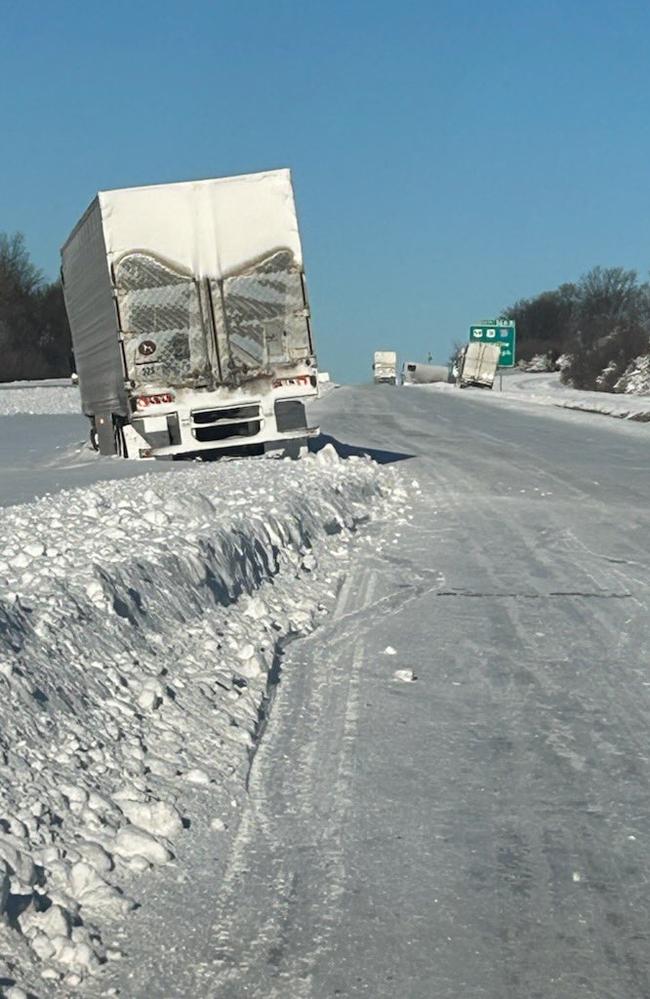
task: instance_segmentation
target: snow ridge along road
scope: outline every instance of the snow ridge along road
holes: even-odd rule
[[[141,957],[129,944],[129,912],[152,893],[170,880],[151,869],[183,864],[190,844],[210,842],[216,851],[242,800],[252,749],[283,641],[310,631],[324,617],[370,521],[388,516],[406,499],[395,473],[362,458],[342,461],[331,446],[300,462],[261,460],[194,467],[66,492],[0,514],[0,686],[3,692],[1,737],[0,900],[7,922],[0,932],[4,964],[0,977],[44,995],[91,988],[90,979],[106,961]]]
[[[496,379],[493,391],[470,389],[468,393],[476,398],[502,406],[514,403],[520,406],[525,404],[546,406],[592,414],[596,414],[634,422],[650,423],[650,396],[646,393],[635,394],[587,391],[575,389],[562,383],[559,372],[543,373],[520,372],[515,370],[502,375],[503,392],[500,388],[500,375]],[[457,392],[456,387],[448,384],[425,387],[425,391],[436,391]]]

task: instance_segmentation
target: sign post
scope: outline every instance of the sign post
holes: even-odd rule
[[[516,326],[514,320],[500,319],[494,320],[483,320],[471,326],[469,332],[470,343],[475,341],[499,344],[501,351],[500,355],[499,368],[511,368],[515,366],[516,358]]]

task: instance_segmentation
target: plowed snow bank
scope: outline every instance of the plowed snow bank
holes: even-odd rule
[[[0,513],[0,904],[10,924],[2,932],[5,965],[0,976],[34,987],[36,971],[56,993],[74,986],[115,954],[105,952],[100,928],[133,907],[131,875],[170,862],[190,820],[183,790],[204,788],[207,795],[232,782],[243,784],[269,676],[280,640],[311,630],[349,560],[348,550],[360,523],[386,514],[405,498],[393,471],[360,458],[340,461],[330,446],[316,456],[297,462],[264,460],[205,466],[65,493]]]

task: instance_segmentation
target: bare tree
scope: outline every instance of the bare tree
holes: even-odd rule
[[[70,374],[70,336],[60,284],[56,282],[51,284],[46,283],[41,272],[32,262],[26,247],[23,235],[19,233],[10,234],[0,233],[0,381],[28,378],[39,378]]]
[[[43,275],[33,264],[27,251],[23,234],[18,232],[11,235],[4,233],[0,233],[0,305],[22,296],[28,297],[36,292],[43,284]]]

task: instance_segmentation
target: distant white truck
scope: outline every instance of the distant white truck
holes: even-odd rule
[[[373,379],[376,384],[383,383],[395,385],[397,382],[397,354],[393,351],[375,351],[373,361]]]
[[[62,248],[62,278],[84,413],[91,421],[91,439],[100,452],[133,458],[172,457],[221,453],[257,453],[276,448],[296,452],[316,430],[307,426],[304,401],[318,394],[318,376],[290,172],[285,169],[251,175],[99,192]]]
[[[500,358],[500,346],[495,343],[472,341],[464,348],[459,359],[458,372],[456,382],[459,387],[474,386],[492,389]]]

